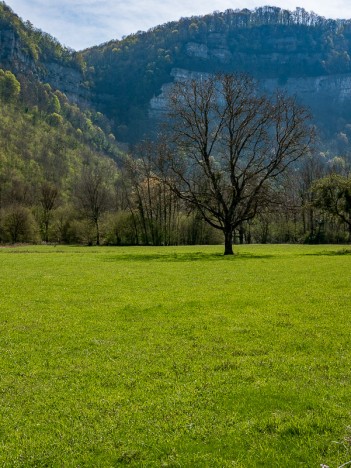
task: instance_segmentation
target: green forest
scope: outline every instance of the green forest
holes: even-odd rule
[[[151,130],[156,126],[148,114],[149,99],[159,94],[163,83],[169,83],[172,69],[176,67],[207,73],[231,73],[246,72],[258,80],[263,76],[277,78],[283,82],[289,77],[346,74],[350,72],[351,22],[327,20],[299,9],[293,12],[271,7],[238,11],[229,10],[202,17],[186,18],[79,52],[62,47],[56,39],[20,19],[5,3],[0,2],[0,105],[0,243],[32,242],[122,245],[145,245],[210,244],[223,242],[222,233],[204,221],[201,210],[181,199],[166,182],[154,174],[154,161],[162,147]],[[316,129],[316,142],[298,163],[288,168],[274,186],[274,197],[261,203],[256,215],[236,227],[233,239],[237,243],[313,243],[350,241],[351,227],[351,187],[349,182],[350,160],[351,116],[346,104],[333,109],[332,123],[326,120]],[[189,56],[189,44],[205,44],[207,48],[206,56]],[[228,52],[227,58],[214,52],[220,48]]]

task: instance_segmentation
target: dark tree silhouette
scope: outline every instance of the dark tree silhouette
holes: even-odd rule
[[[347,226],[349,237],[349,242],[351,242],[351,178],[336,174],[331,174],[321,179],[316,181],[312,184],[313,206],[322,210],[341,220]]]
[[[81,176],[76,185],[75,189],[77,206],[82,215],[94,225],[96,236],[96,245],[100,245],[100,221],[103,214],[108,210],[111,205],[112,198],[111,191],[111,179],[113,176],[115,168],[113,164],[109,164],[105,163],[101,160],[99,164],[98,163],[87,165],[83,167]]]
[[[268,96],[260,94],[256,82],[246,75],[225,74],[175,84],[170,94],[170,110],[168,130],[169,150],[163,152],[159,162],[160,175],[178,196],[197,209],[209,224],[223,232],[225,240],[225,255],[233,254],[232,244],[234,231],[244,222],[254,218],[260,207],[264,206],[269,197],[272,182],[294,162],[308,152],[313,135],[313,129],[308,125],[309,113],[292,99],[279,94]]]
[[[41,206],[41,216],[43,236],[45,242],[49,242],[49,228],[52,216],[52,213],[56,206],[58,197],[58,188],[54,185],[47,182],[43,182],[41,188],[40,204]]]

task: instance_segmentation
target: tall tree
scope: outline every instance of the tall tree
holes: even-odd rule
[[[19,95],[21,88],[19,81],[16,78],[14,74],[9,71],[5,71],[0,68],[0,96],[5,102],[15,100]]]
[[[40,202],[41,210],[42,233],[45,242],[49,242],[49,229],[53,211],[56,206],[58,197],[58,188],[54,185],[46,181],[41,184]]]
[[[336,174],[330,174],[330,175],[314,182],[312,186],[312,191],[314,195],[313,203],[315,207],[320,209],[330,214],[343,222],[347,226],[349,235],[349,242],[351,242],[351,178]]]
[[[309,117],[307,110],[297,104],[294,99],[278,94],[271,96],[261,95],[256,82],[246,75],[236,74],[224,74],[175,84],[170,94],[170,108],[168,128],[170,147],[159,162],[160,175],[178,195],[182,199],[199,210],[202,216],[211,226],[222,231],[225,239],[225,255],[232,255],[233,232],[244,222],[252,219],[269,198],[272,182],[294,162],[308,152],[314,132],[308,123]]]
[[[116,174],[116,166],[111,162],[101,160],[93,162],[84,166],[79,180],[76,185],[76,196],[77,206],[82,215],[94,225],[96,236],[96,245],[100,245],[100,221],[103,214],[108,210],[111,205],[112,195],[112,185],[113,179]]]
[[[133,157],[125,161],[125,165],[130,182],[133,188],[134,204],[137,208],[143,233],[144,241],[146,244],[151,243],[154,245],[169,245],[176,242],[177,238],[177,224],[179,213],[179,200],[164,182],[158,178],[154,171],[154,160],[157,159],[157,153],[163,149],[160,144],[156,145],[150,141],[145,141],[135,147],[133,153]]]

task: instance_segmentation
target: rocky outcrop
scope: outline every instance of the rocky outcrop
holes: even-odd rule
[[[232,60],[233,56],[229,49],[226,38],[223,34],[214,33],[208,36],[207,44],[201,43],[190,42],[185,45],[186,53],[188,57],[201,59],[206,61],[210,61],[214,59],[218,61],[223,64],[228,63]]]
[[[189,57],[195,57],[208,60],[207,59],[209,58],[208,53],[208,49],[207,45],[203,44],[193,43],[195,42],[189,42],[186,46],[186,52]]]
[[[66,94],[71,101],[82,105],[88,104],[91,95],[84,85],[84,78],[82,74],[79,70],[72,68],[53,62],[43,62],[43,69],[39,78],[42,81],[48,82],[54,89],[57,89]]]
[[[271,92],[278,88],[285,89],[289,94],[297,96],[303,101],[313,101],[327,99],[332,99],[333,102],[342,104],[346,101],[351,100],[351,75],[330,75],[328,76],[323,76],[300,78],[288,78],[284,84],[280,83],[279,79],[270,79],[262,80],[263,88],[268,91]]]
[[[33,73],[35,70],[35,64],[33,59],[29,53],[25,51],[17,34],[13,29],[2,29],[0,32],[0,66],[17,73]]]
[[[278,79],[263,79],[258,81],[265,92],[271,93],[278,89],[280,89],[297,98],[299,102],[311,108],[316,121],[332,106],[335,110],[339,107],[347,107],[351,105],[351,74],[346,75],[337,75],[297,78],[289,78],[283,83]],[[163,118],[167,110],[167,102],[169,93],[172,85],[172,81],[179,82],[191,79],[204,79],[208,74],[180,69],[174,68],[171,74],[170,81],[162,86],[161,94],[151,99],[149,117],[157,119]]]
[[[58,62],[50,61],[39,61],[35,60],[32,54],[23,43],[17,32],[10,28],[0,30],[0,68],[6,69],[12,71],[16,76],[24,75],[28,76],[33,75],[34,78],[44,83],[49,83],[53,89],[57,89],[66,94],[71,101],[81,104],[87,104],[89,100],[90,95],[84,84],[84,79],[83,75],[77,68],[66,66]]]

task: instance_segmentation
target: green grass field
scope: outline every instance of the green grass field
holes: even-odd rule
[[[0,467],[111,467],[123,465],[142,467],[318,467],[323,463],[335,468],[351,459],[351,251],[341,246],[243,246],[237,248],[238,255],[232,258],[222,256],[223,247],[104,248],[22,246],[14,248],[0,248],[0,422]]]

